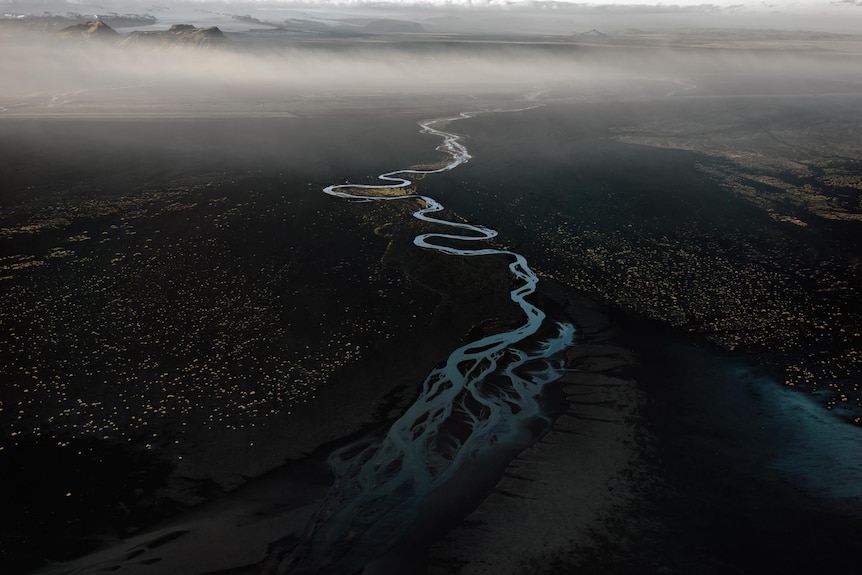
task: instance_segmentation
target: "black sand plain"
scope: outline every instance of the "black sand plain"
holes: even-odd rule
[[[523,106],[518,98],[398,100],[388,96],[293,117],[2,118],[3,339],[2,547],[4,572],[258,573],[291,543],[330,484],[324,454],[354,434],[385,425],[409,404],[424,376],[459,343],[513,320],[504,261],[463,262],[415,249],[409,205],[344,202],[319,193],[331,182],[369,182],[377,173],[440,160],[434,137],[419,134],[416,121],[467,109]],[[762,98],[769,84],[752,81],[733,92],[679,101],[661,94],[618,101],[573,98],[563,89],[551,90],[543,107],[516,113],[486,114],[452,124],[475,157],[464,167],[417,183],[459,217],[501,230],[498,242],[524,254],[544,278],[538,298],[569,316],[582,335],[568,355],[571,372],[553,387],[548,399],[561,414],[543,440],[517,457],[495,485],[424,521],[366,573],[764,573],[857,572],[854,534],[859,532],[858,355],[858,181],[853,134],[832,137],[838,125],[857,125],[853,94]],[[680,105],[687,107],[688,126],[674,125]]]

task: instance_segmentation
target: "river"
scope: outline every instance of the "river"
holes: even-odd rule
[[[563,352],[575,343],[576,329],[571,323],[561,322],[546,327],[547,314],[526,299],[535,292],[538,278],[521,254],[500,248],[458,248],[444,242],[475,242],[493,239],[498,232],[482,226],[432,217],[445,207],[431,197],[413,194],[379,195],[380,191],[404,190],[413,184],[412,178],[453,170],[471,158],[460,136],[445,130],[452,121],[473,116],[466,112],[458,116],[420,122],[421,131],[444,139],[437,149],[449,155],[449,161],[437,167],[401,169],[379,175],[382,185],[336,184],[323,189],[329,195],[362,202],[389,201],[419,202],[422,206],[412,216],[430,224],[449,229],[418,234],[413,241],[418,248],[434,250],[456,257],[504,257],[511,260],[508,267],[516,283],[509,295],[526,317],[517,328],[485,336],[459,347],[425,379],[417,399],[381,438],[370,434],[332,453],[328,461],[337,479],[293,553],[270,567],[269,572],[314,573],[354,573],[390,549],[422,513],[424,503],[433,493],[437,498],[468,464],[487,457],[498,459],[501,453],[514,454],[535,442],[549,426],[535,426],[536,421],[549,419],[538,400],[544,386],[560,378],[564,369]],[[470,511],[454,504],[449,511],[458,516]]]

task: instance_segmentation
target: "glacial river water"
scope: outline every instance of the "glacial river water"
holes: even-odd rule
[[[294,552],[270,571],[281,573],[355,573],[391,548],[421,513],[427,498],[459,475],[467,464],[503,445],[517,453],[537,440],[534,423],[547,418],[538,400],[543,387],[563,375],[563,352],[575,342],[576,330],[570,323],[560,322],[548,327],[546,313],[526,299],[535,292],[538,278],[522,255],[511,251],[484,247],[473,249],[451,247],[443,241],[480,242],[496,237],[497,231],[477,225],[434,218],[444,207],[434,199],[423,195],[370,195],[369,190],[408,188],[413,178],[453,170],[471,158],[460,136],[446,130],[449,123],[472,116],[466,112],[457,117],[439,118],[420,123],[422,132],[442,138],[443,142],[437,149],[450,157],[444,165],[429,169],[411,168],[384,173],[377,177],[385,183],[373,185],[338,184],[324,188],[326,194],[359,202],[390,201],[416,202],[422,206],[412,216],[447,231],[423,233],[413,239],[417,248],[435,250],[454,257],[503,257],[511,260],[508,267],[515,281],[509,296],[524,312],[525,320],[515,329],[482,337],[454,350],[445,362],[427,375],[417,399],[384,435],[364,437],[332,453],[328,461],[335,475],[335,482],[319,510],[314,515]]]

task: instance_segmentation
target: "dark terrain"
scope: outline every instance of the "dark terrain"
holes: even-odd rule
[[[289,548],[330,479],[322,458],[351,437],[383,429],[410,404],[426,374],[460,344],[517,322],[507,295],[511,281],[502,258],[452,258],[415,248],[411,238],[429,228],[409,216],[419,202],[354,203],[321,194],[332,183],[370,183],[378,173],[441,161],[437,137],[419,134],[417,121],[467,111],[508,109],[450,123],[474,156],[466,166],[420,179],[413,186],[447,206],[446,216],[498,229],[496,244],[524,254],[543,278],[537,299],[576,323],[580,340],[568,351],[569,371],[553,389],[554,429],[511,463],[496,487],[459,510],[465,519],[428,528],[429,540],[401,540],[393,553],[427,573],[764,573],[857,572],[854,535],[860,531],[861,304],[860,108],[856,37],[736,33],[576,34],[543,38],[500,34],[436,36],[402,23],[364,21],[363,33],[317,32],[297,21],[257,33],[227,34],[231,46],[213,51],[161,46],[143,58],[118,46],[56,49],[53,39],[33,53],[59,58],[54,76],[36,77],[11,57],[3,67],[17,73],[0,102],[0,326],[0,572],[63,572],[80,567],[157,573],[205,556],[221,568],[255,573],[268,554]],[[31,54],[14,36],[3,36],[10,54]],[[105,554],[58,566],[96,548]],[[208,527],[228,534],[214,546]],[[52,35],[65,19],[42,22]]]

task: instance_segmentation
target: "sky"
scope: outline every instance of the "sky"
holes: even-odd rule
[[[671,0],[667,1],[647,0],[547,0],[547,3],[571,4],[587,7],[611,6],[615,7],[638,6],[665,7],[665,8],[680,7],[686,8],[701,7],[707,9],[712,6],[723,7],[743,7],[753,9],[771,11],[790,11],[816,9],[825,10],[853,6],[862,7],[862,0],[774,0],[770,2],[759,0]],[[407,5],[420,4],[465,5],[473,6],[490,5],[512,5],[542,3],[542,0],[298,0],[184,0],[188,2],[214,5],[223,4],[240,4],[247,3],[270,4],[375,4],[382,3]],[[140,3],[140,0],[114,0],[131,4]],[[171,0],[156,3],[171,3]]]
[[[857,33],[862,32],[862,0],[594,0],[590,1],[574,0],[0,0],[0,12],[40,14],[45,11],[57,13],[69,12],[88,13],[148,13],[162,16],[161,20],[167,19],[167,12],[200,13],[202,9],[211,13],[250,14],[291,9],[343,11],[348,10],[401,10],[403,15],[414,6],[442,9],[474,8],[478,13],[485,9],[498,15],[521,11],[527,6],[538,6],[535,12],[548,15],[564,12],[569,16],[574,15],[585,21],[608,22],[608,26],[698,26],[820,30]]]
[[[491,6],[496,7],[532,4],[568,4],[585,8],[641,9],[649,7],[671,11],[677,9],[688,9],[709,10],[719,8],[745,9],[770,12],[841,11],[850,8],[862,8],[862,0],[792,0],[788,1],[738,0],[593,0],[589,1],[575,0],[163,0],[159,1],[129,0],[56,0],[52,3],[60,4],[64,3],[88,5],[101,3],[113,6],[127,6],[132,7],[166,5],[182,3],[191,4],[204,4],[214,6],[253,4],[264,5],[268,4],[345,5],[363,5],[386,4],[404,5],[483,6]],[[11,4],[22,6],[51,3],[50,0],[0,0],[0,5]]]

